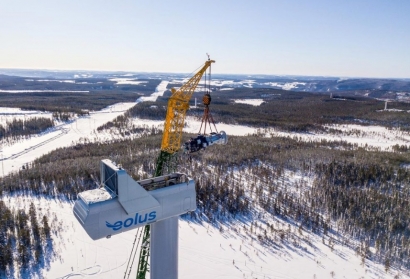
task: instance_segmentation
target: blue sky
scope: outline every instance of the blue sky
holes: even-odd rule
[[[355,0],[313,0],[309,1],[243,0],[195,1],[175,0],[141,1],[67,0],[12,1],[0,0],[0,68],[91,70],[111,70],[153,72],[176,72],[189,73],[205,62],[207,52],[217,61],[212,70],[216,73],[298,75],[310,75],[356,77],[387,77],[410,78],[410,0]]]

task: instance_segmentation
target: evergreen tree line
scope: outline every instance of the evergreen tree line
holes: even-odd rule
[[[198,170],[201,175],[197,180],[198,208],[211,221],[224,219],[227,213],[232,214],[234,219],[236,214],[249,214],[255,206],[260,206],[273,215],[298,225],[319,235],[340,234],[344,245],[348,245],[357,251],[363,262],[368,258],[385,264],[386,270],[392,265],[410,267],[410,213],[408,209],[410,205],[410,171],[404,168],[365,162],[358,163],[334,160],[329,163],[302,162],[303,168],[297,170],[308,176],[314,176],[313,187],[308,187],[304,181],[285,181],[283,172],[288,169],[269,160],[262,162],[257,160],[253,163],[249,161],[234,169],[217,167],[211,171],[193,166],[189,167],[192,177]],[[227,210],[233,199],[225,200],[221,197],[228,197],[233,194],[232,188],[237,188],[240,195],[232,195],[243,202],[233,210]],[[276,231],[282,240],[288,237],[287,233]],[[248,184],[248,196],[241,191],[242,186]],[[270,242],[271,238],[262,236],[261,239]],[[374,248],[376,252],[372,253],[370,248]],[[355,241],[359,243],[357,247]]]
[[[100,110],[114,104],[122,102],[133,102],[142,95],[133,90],[122,90],[113,88],[115,89],[101,90],[95,90],[88,92],[72,92],[69,94],[57,92],[43,92],[25,93],[13,94],[0,92],[0,105],[3,107],[17,107],[26,110],[32,110],[67,113],[73,113],[79,115],[83,115],[88,113],[88,111],[95,111]],[[155,91],[155,86],[154,88],[151,92]]]
[[[211,111],[215,121],[230,124],[248,125],[261,128],[270,127],[292,132],[325,132],[323,125],[335,123],[340,124],[349,124],[382,125],[388,127],[399,127],[403,130],[408,130],[410,117],[407,113],[398,111],[383,111],[384,103],[370,98],[356,97],[352,99],[340,100],[333,99],[326,95],[302,92],[291,92],[272,89],[237,89],[230,91],[221,91],[213,92]],[[169,94],[165,94],[153,102],[140,102],[113,121],[99,127],[99,131],[115,127],[119,129],[127,126],[131,119],[136,117],[144,119],[161,120],[165,119]],[[242,98],[260,98],[265,101],[259,106],[238,103],[234,103],[233,99]],[[189,115],[201,119],[203,112],[200,103],[198,109],[190,108]],[[410,109],[409,104],[397,102],[391,106],[405,110]],[[194,97],[202,98],[202,93],[195,93]],[[342,107],[341,102],[344,102]]]
[[[101,132],[105,130],[112,134],[121,136],[125,138],[131,136],[131,135],[136,136],[141,136],[161,133],[161,130],[153,125],[151,127],[145,124],[139,125],[140,124],[135,124],[131,121],[132,119],[127,117],[127,118],[121,115],[112,121],[110,121],[98,127],[96,131]]]
[[[143,136],[135,140],[117,141],[112,141],[104,144],[96,143],[78,144],[68,148],[61,148],[41,157],[17,172],[8,175],[0,179],[0,193],[5,194],[17,191],[21,191],[38,195],[49,195],[55,197],[64,196],[70,199],[76,199],[77,193],[98,187],[100,182],[99,162],[103,159],[108,158],[123,165],[136,180],[146,178],[154,173],[156,156],[159,152],[158,149],[161,139],[161,135],[157,134]]]
[[[2,201],[0,201],[0,275],[7,277],[14,272],[13,270],[16,265],[20,268],[24,269],[28,269],[41,263],[48,262],[47,258],[47,246],[49,241],[51,241],[51,230],[47,216],[43,215],[40,219],[33,203],[30,204],[28,213],[23,210],[17,210],[11,209]]]
[[[256,208],[263,208],[267,213],[290,222],[296,223],[300,226],[317,234],[327,234],[331,227],[328,220],[314,208],[311,207],[303,194],[307,186],[305,181],[297,181],[290,183],[285,177],[283,166],[263,163],[258,160],[244,162],[240,167],[231,167],[227,165],[208,166],[199,161],[188,161],[185,171],[196,180],[197,200],[198,210],[189,216],[195,220],[202,220],[201,216],[205,216],[205,220],[215,223],[220,222],[228,222],[240,216],[250,221],[254,227],[251,226],[251,234],[256,232],[256,225],[260,217],[254,214]],[[260,227],[264,234],[258,234],[258,240],[271,244],[276,240],[294,239],[290,230],[283,230],[271,224],[265,224],[264,230]]]
[[[75,113],[73,112],[56,111],[52,113],[53,118],[57,120],[65,122],[70,120],[74,118],[77,113],[78,116],[89,115],[88,111],[87,111],[80,110]]]
[[[362,242],[360,253],[381,261],[388,259],[390,264],[407,264],[408,227],[409,218],[405,211],[408,197],[407,187],[409,176],[408,171],[399,166],[404,162],[409,161],[410,157],[408,153],[387,153],[362,150],[342,150],[328,142],[303,142],[290,138],[267,138],[256,135],[244,137],[230,137],[228,144],[224,146],[215,145],[196,155],[180,158],[178,171],[185,172],[196,180],[198,209],[191,217],[206,220],[212,223],[231,220],[239,215],[254,221],[253,208],[260,207],[270,214],[297,224],[301,227],[318,234],[326,235],[337,232],[346,235],[346,242],[352,238]],[[74,200],[79,192],[100,186],[99,160],[109,158],[122,166],[137,180],[153,176],[162,134],[156,130],[152,131],[132,140],[119,140],[108,143],[94,143],[80,144],[67,148],[59,149],[43,156],[19,172],[10,174],[0,180],[0,189],[3,195],[17,191],[48,195],[56,197],[62,195]],[[269,225],[272,236],[262,234],[259,240],[271,243],[276,239],[292,239],[290,232]],[[293,181],[286,178],[287,171],[298,172],[307,177],[316,177],[312,187],[301,181]],[[369,247],[377,248],[377,255],[371,255]],[[406,249],[398,250],[398,243]]]
[[[132,123],[132,119],[136,117],[147,119],[160,120],[164,120],[166,112],[166,104],[164,101],[159,104],[158,102],[141,102],[137,104],[133,107],[127,110],[124,114],[117,117],[112,121],[110,121],[98,127],[97,131],[101,131],[110,129],[114,128],[118,130],[122,133],[134,134],[134,131],[138,132],[138,128]]]
[[[404,168],[394,168],[388,165],[369,164],[359,164],[352,162],[340,162],[334,161],[329,164],[323,164],[319,163],[315,166],[317,177],[311,190],[308,194],[312,204],[317,210],[325,210],[328,216],[337,223],[340,230],[361,241],[362,245],[358,248],[365,258],[373,257],[384,262],[393,262],[410,267],[410,213],[409,209],[410,203],[410,171]],[[375,255],[371,255],[369,247],[377,249]]]
[[[391,108],[400,109],[404,111],[383,111],[384,107],[384,102],[370,98],[355,96],[350,98],[336,99],[323,94],[303,92],[285,91],[272,89],[242,88],[229,91],[217,91],[212,93],[212,100],[211,111],[218,116],[219,121],[224,122],[226,118],[234,120],[239,124],[249,125],[257,127],[275,127],[290,131],[320,131],[324,128],[322,125],[335,123],[342,124],[379,125],[387,127],[401,127],[408,130],[410,117],[406,111],[410,109],[410,104],[403,102],[395,102],[391,104]],[[261,98],[264,102],[259,106],[254,106],[237,103],[233,103],[232,99],[237,99],[239,98],[243,99],[250,98]]]
[[[5,126],[0,124],[0,139],[9,138],[15,139],[22,136],[27,136],[40,133],[54,126],[54,122],[51,118],[35,117],[33,118],[29,118],[25,120],[18,119],[14,119],[10,122],[7,122]]]

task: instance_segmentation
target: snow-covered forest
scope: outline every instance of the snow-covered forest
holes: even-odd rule
[[[382,102],[365,97],[337,100],[325,95],[284,91],[276,89],[215,90],[214,105],[211,109],[219,129],[227,132],[229,139],[227,146],[213,146],[192,157],[180,156],[178,170],[194,178],[197,191],[197,210],[181,217],[181,278],[217,278],[215,274],[223,274],[229,278],[408,278],[410,267],[410,215],[408,211],[410,190],[409,149],[408,103],[396,103],[397,111],[384,111]],[[8,125],[6,131],[13,130],[13,136],[3,135],[0,188],[1,194],[0,269],[3,277],[44,278],[67,278],[78,275],[98,278],[121,277],[127,272],[125,264],[107,265],[102,255],[123,254],[118,258],[127,262],[135,231],[93,245],[70,214],[70,209],[79,192],[100,186],[99,161],[107,157],[122,165],[135,180],[152,177],[161,141],[166,99],[173,83],[152,81],[152,93],[158,84],[155,99],[143,92],[136,94],[135,102],[113,103],[99,110],[76,114],[75,108],[67,118],[50,114],[49,118],[33,118],[35,128],[10,113],[2,125]],[[198,131],[203,108],[199,107],[190,110],[185,129],[187,139]],[[122,251],[108,252],[109,241],[119,241]],[[191,266],[206,268],[202,277]],[[260,99],[264,102],[246,104],[248,98]],[[21,123],[21,129],[11,129],[10,123]],[[220,249],[220,255],[211,260],[214,249]],[[204,239],[204,243],[194,242],[198,235]],[[240,97],[244,103],[235,102]],[[135,264],[129,271],[135,272]]]

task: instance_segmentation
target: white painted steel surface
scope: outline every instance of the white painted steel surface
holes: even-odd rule
[[[196,201],[195,182],[184,174],[179,173],[175,173],[150,179],[135,181],[127,174],[125,170],[108,160],[103,160],[101,163],[101,180],[103,183],[102,188],[85,191],[78,194],[78,198],[73,208],[74,214],[89,236],[94,240],[110,236],[153,223],[172,217],[177,216],[196,209]]]
[[[151,245],[150,250],[150,279],[178,279],[178,235],[179,231],[178,224],[178,216],[176,216],[151,224],[151,237],[150,241]]]

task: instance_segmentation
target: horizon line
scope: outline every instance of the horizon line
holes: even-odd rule
[[[215,73],[215,72],[211,75],[225,75],[248,76],[265,76],[288,77],[299,77],[322,78],[335,78],[344,79],[342,78],[351,79],[389,79],[410,80],[410,77],[380,77],[358,76],[353,76],[317,75],[290,74],[279,74],[249,73]],[[93,72],[116,73],[132,73],[139,74],[143,73],[148,74],[178,74],[182,75],[191,74],[193,73],[173,72],[149,71],[138,71],[116,70],[101,70],[67,69],[55,69],[33,68],[0,68],[0,70],[10,71],[14,70],[25,71],[33,71],[56,72]]]

